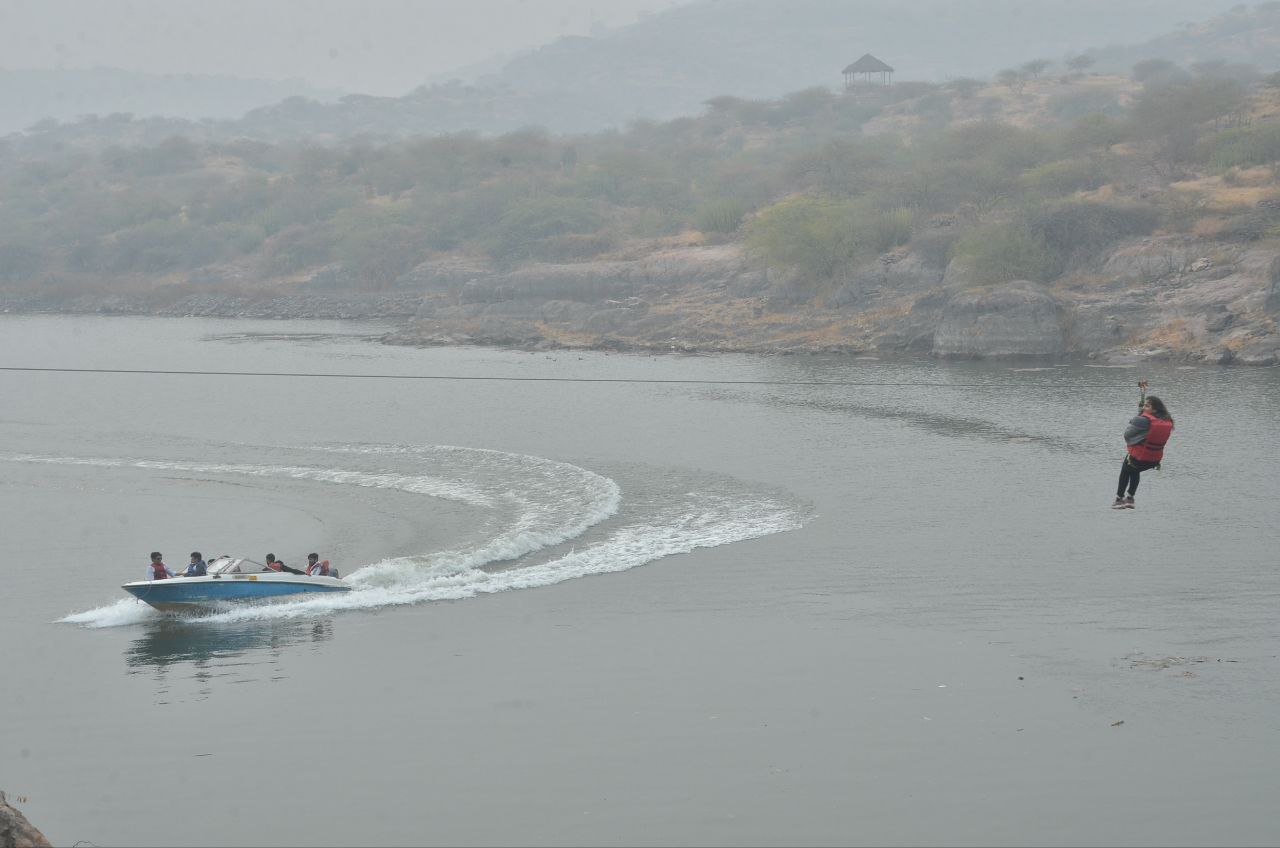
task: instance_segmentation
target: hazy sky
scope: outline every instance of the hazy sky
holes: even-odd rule
[[[663,10],[686,0],[0,0],[0,69],[112,67],[146,72],[216,74],[273,79],[301,78],[317,86],[371,94],[402,95],[430,77],[507,52],[544,44],[562,35],[587,35],[593,25],[615,26],[634,22],[640,12]]]

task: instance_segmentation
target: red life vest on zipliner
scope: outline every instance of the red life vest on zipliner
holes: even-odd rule
[[[153,579],[158,580],[163,579],[167,579],[168,575],[166,569],[166,567],[163,562],[151,562],[150,564],[153,574]]]
[[[1159,462],[1162,457],[1164,448],[1173,430],[1173,421],[1162,419],[1145,412],[1141,415],[1149,420],[1149,427],[1147,435],[1143,441],[1135,445],[1128,446],[1128,453],[1135,460],[1145,462]]]

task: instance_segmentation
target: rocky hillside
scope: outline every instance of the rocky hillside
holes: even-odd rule
[[[666,351],[853,352],[891,356],[905,353],[964,358],[1089,358],[1115,362],[1155,358],[1221,364],[1271,365],[1280,362],[1280,337],[1275,330],[1280,301],[1274,282],[1278,252],[1273,248],[1219,247],[1178,236],[1159,236],[1123,242],[1103,260],[1103,273],[1068,277],[1051,286],[1025,281],[982,286],[954,263],[941,268],[909,252],[888,253],[861,267],[829,303],[779,310],[770,306],[771,276],[749,260],[738,245],[668,249],[633,261],[528,267],[509,273],[479,273],[458,290],[421,268],[427,292],[413,324],[387,341],[404,344],[484,344],[529,347],[593,347]]]
[[[4,792],[0,790],[0,846],[16,848],[44,848],[51,845],[45,836],[27,820],[21,811],[9,804]]]
[[[624,350],[783,353],[846,352],[885,356],[918,355],[969,359],[1036,358],[1055,361],[1084,359],[1117,363],[1149,359],[1212,364],[1279,365],[1280,251],[1273,247],[1216,245],[1188,237],[1167,235],[1125,241],[1103,258],[1103,272],[1065,278],[1051,286],[1023,280],[984,286],[955,261],[943,268],[909,252],[887,253],[860,267],[828,303],[779,308],[770,301],[779,279],[748,257],[741,245],[666,247],[632,260],[532,265],[509,271],[451,262],[421,264],[390,293],[320,292],[306,288],[270,296],[180,292],[82,295],[78,298],[0,295],[0,311],[67,311],[114,314],[295,319],[299,318],[390,319],[404,327],[384,338],[389,344],[514,346],[527,349],[582,348]]]
[[[564,137],[531,130],[491,139],[468,135],[325,147],[240,141],[224,144],[174,137],[153,146],[113,146],[99,150],[30,141],[0,151],[0,309],[278,317],[390,318],[403,324],[391,343],[596,347],[655,350],[834,351],[950,357],[1135,358],[1256,365],[1280,362],[1280,262],[1280,77],[1224,63],[1192,67],[1151,59],[1118,76],[1030,61],[993,80],[863,87],[842,93],[810,88],[773,101],[714,98],[700,117],[638,124],[626,132]]]

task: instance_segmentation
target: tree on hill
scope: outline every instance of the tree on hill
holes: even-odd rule
[[[1018,70],[1034,79],[1038,79],[1052,63],[1050,60],[1040,58],[1031,60],[1019,66]]]
[[[1082,74],[1085,70],[1094,65],[1096,61],[1094,57],[1083,53],[1068,57],[1063,61],[1066,66],[1073,74],[1078,75]]]
[[[1002,70],[997,74],[996,78],[999,83],[1006,86],[1017,95],[1021,95],[1025,88],[1027,81],[1027,77],[1025,73],[1018,69],[1009,68]]]

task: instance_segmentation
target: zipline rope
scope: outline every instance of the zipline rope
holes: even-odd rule
[[[519,382],[651,384],[798,386],[850,386],[956,388],[1007,388],[1003,385],[988,383],[855,381],[837,380],[776,380],[625,378],[454,375],[373,374],[335,373],[261,372],[138,369],[77,368],[0,366],[0,371],[20,372],[205,376],[272,377],[462,381],[496,381]],[[1127,385],[1108,384],[1074,384],[1072,388],[1130,389]]]

